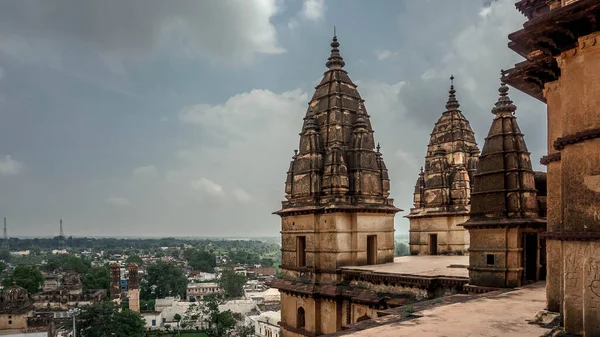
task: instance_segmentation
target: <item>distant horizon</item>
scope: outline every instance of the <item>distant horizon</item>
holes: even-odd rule
[[[200,236],[95,236],[65,235],[65,237],[83,238],[102,239],[163,239],[196,240],[205,240],[210,239],[215,240],[219,239],[228,240],[261,239],[267,239],[280,238],[280,235],[268,236]],[[51,239],[57,237],[58,235],[52,236],[8,236],[9,239],[13,238],[22,239]],[[408,233],[406,234],[395,234],[394,237],[407,237]]]

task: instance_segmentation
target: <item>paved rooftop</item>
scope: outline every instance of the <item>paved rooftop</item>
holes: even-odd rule
[[[475,336],[487,337],[516,336],[524,337],[533,336],[541,336],[550,330],[537,325],[527,323],[541,310],[545,308],[545,282],[538,283],[508,292],[491,294],[487,296],[476,296],[469,300],[452,304],[434,306],[415,313],[421,317],[403,321],[399,315],[394,321],[394,316],[388,316],[359,323],[360,324],[367,323],[372,325],[361,331],[350,331],[338,333],[334,336],[375,337],[400,337],[404,336],[435,337],[452,337]],[[376,322],[381,320],[380,326],[373,326]]]
[[[469,263],[469,256],[445,256],[439,255],[437,256],[411,256],[395,257],[393,263],[375,265],[357,266],[344,267],[341,269],[350,270],[370,271],[378,273],[399,274],[421,276],[437,276],[460,277],[468,277],[468,272],[467,267]]]

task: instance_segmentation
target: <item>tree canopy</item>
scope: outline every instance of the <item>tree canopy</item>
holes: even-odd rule
[[[13,285],[14,284],[21,287],[25,288],[29,293],[34,294],[39,292],[44,282],[44,278],[42,274],[36,267],[32,266],[16,266],[11,275],[3,280],[2,284],[5,288]]]
[[[105,289],[109,290],[110,286],[110,274],[109,265],[97,267],[91,267],[85,275],[83,276],[82,283],[85,289]]]
[[[226,268],[222,273],[219,279],[219,284],[222,289],[223,287],[224,295],[227,299],[240,297],[243,296],[243,285],[247,282],[247,278],[243,275],[235,272],[232,268]]]
[[[410,255],[409,246],[405,243],[396,241],[395,244],[395,256],[405,256]]]
[[[188,281],[181,268],[176,265],[159,261],[159,262],[148,265],[146,269],[146,275],[140,286],[140,298],[143,300],[147,300],[159,298],[163,298],[167,296],[178,296],[185,297]]]
[[[131,255],[126,259],[125,264],[128,265],[131,263],[134,263],[138,265],[138,266],[142,266],[143,265],[143,261],[141,257],[137,255]]]
[[[145,322],[139,313],[125,309],[119,310],[119,306],[112,302],[108,301],[96,302],[92,305],[83,309],[81,313],[77,316],[77,322],[76,326],[77,332],[77,336],[94,337],[119,336],[138,337],[145,337]],[[70,323],[64,326],[72,332],[72,327]]]
[[[216,259],[215,255],[207,251],[190,248],[184,251],[184,257],[188,262],[188,263],[193,269],[198,270],[205,272],[213,273],[216,266]]]
[[[220,337],[231,336],[235,328],[237,321],[241,318],[239,314],[234,313],[230,310],[222,312],[219,309],[219,305],[224,301],[223,297],[218,294],[210,294],[205,296],[200,308],[205,326],[206,326],[206,331],[210,337]]]

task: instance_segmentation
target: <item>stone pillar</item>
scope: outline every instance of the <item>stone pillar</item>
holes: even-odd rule
[[[563,229],[563,208],[561,204],[562,196],[562,168],[560,158],[560,151],[553,148],[553,142],[563,134],[562,127],[562,123],[564,111],[563,104],[564,100],[561,97],[562,91],[558,90],[559,86],[558,81],[554,81],[545,85],[544,95],[547,101],[547,115],[548,131],[547,140],[548,156],[542,158],[542,163],[547,164],[547,228],[548,232],[561,232]],[[563,286],[563,246],[562,241],[549,237],[546,243],[547,265],[546,287],[547,307],[548,311],[562,312]]]

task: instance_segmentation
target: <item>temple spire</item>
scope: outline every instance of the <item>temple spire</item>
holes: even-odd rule
[[[454,88],[454,77],[455,76],[451,75],[450,80],[451,80],[451,84],[449,92],[449,98],[447,103],[446,106],[447,111],[453,111],[457,110],[461,106],[460,105],[457,100],[455,94],[456,92]]]
[[[331,53],[326,64],[327,68],[332,69],[340,69],[344,67],[345,63],[342,57],[341,56],[338,48],[340,44],[339,45],[335,31],[335,26],[334,29],[334,35],[331,44]]]
[[[492,108],[492,113],[496,115],[508,114],[513,115],[517,108],[513,103],[513,102],[508,96],[508,91],[509,89],[503,81],[500,87],[498,90],[500,94],[498,100],[495,104],[494,108]]]

